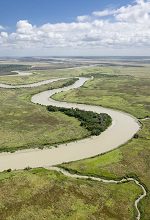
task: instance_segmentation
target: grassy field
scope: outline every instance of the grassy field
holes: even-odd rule
[[[40,71],[34,70],[29,71],[33,73],[34,74],[27,76],[2,76],[0,77],[0,81],[1,83],[5,83],[14,85],[18,84],[27,84],[37,82],[44,80],[51,79],[49,78],[67,77],[82,76],[87,75],[87,76],[92,73],[97,73],[110,72],[110,69],[108,68],[90,67],[92,68],[84,68],[74,69],[50,70],[44,70]]]
[[[111,178],[115,179],[119,179],[125,176],[129,176],[134,177],[138,179],[146,186],[147,190],[147,196],[140,205],[140,209],[142,213],[142,217],[141,219],[145,220],[149,220],[150,212],[149,208],[150,206],[150,159],[149,161],[150,153],[150,120],[148,120],[143,122],[143,129],[139,133],[139,139],[134,139],[128,142],[128,143],[117,149],[104,155],[89,159],[79,161],[61,165],[62,167],[78,173],[89,175],[98,176],[110,179]]]
[[[19,84],[27,84],[37,82],[44,80],[51,79],[49,78],[65,77],[84,76],[97,76],[105,74],[119,76],[117,75],[125,76],[127,75],[140,78],[150,78],[150,65],[148,65],[144,67],[131,67],[111,66],[104,66],[86,67],[70,69],[63,69],[35,70],[33,69],[28,71],[33,73],[34,74],[27,76],[0,76],[0,82],[14,85]]]
[[[141,211],[143,220],[149,220],[150,212],[149,208],[150,206],[150,159],[149,161],[150,153],[150,120],[140,121],[143,125],[138,137],[133,139],[123,146],[113,151],[102,156],[98,156],[94,158],[71,163],[62,165],[63,167],[82,174],[101,176],[105,178],[114,178],[119,179],[125,176],[133,176],[137,178],[147,187],[148,193],[147,198],[143,200],[140,206]],[[150,115],[150,94],[149,90],[150,80],[148,79],[143,79],[136,77],[132,77],[122,76],[116,77],[104,76],[106,77],[97,76],[97,78],[85,84],[84,87],[77,90],[74,90],[70,93],[63,93],[55,95],[55,98],[67,101],[100,105],[117,109],[130,113],[138,118],[143,118]]]
[[[130,220],[134,219],[135,212],[134,205],[135,200],[142,190],[132,182],[123,184],[109,184],[109,185],[94,181],[68,178],[61,174],[54,171],[49,171],[41,168],[23,171],[4,172],[0,174],[0,220],[28,220],[26,219],[34,220],[103,220]]]
[[[43,74],[39,74],[33,71],[29,71],[33,73],[32,75],[22,76],[4,76],[6,77],[2,76],[0,78],[0,82],[3,83],[14,85],[29,84],[29,83],[40,82],[40,81],[50,79],[55,77],[57,77],[52,74],[47,73]]]
[[[34,73],[32,75],[24,76],[2,76],[0,77],[0,81],[1,83],[5,83],[15,85],[27,84],[37,82],[44,80],[51,79],[51,78],[66,77],[74,76],[77,74],[73,74],[71,73],[75,71],[73,70],[62,70],[62,72],[59,70],[47,70],[43,71],[31,70],[30,72]]]
[[[1,123],[0,130],[0,147],[0,151],[13,151],[19,149],[32,148],[39,147],[41,148],[45,146],[56,145],[60,143],[66,142],[77,139],[80,139],[89,135],[88,131],[80,126],[80,122],[75,118],[71,118],[59,112],[55,113],[51,113],[47,111],[46,107],[38,105],[31,103],[31,95],[48,89],[61,87],[72,80],[72,79],[68,80],[63,80],[56,82],[52,83],[51,85],[47,85],[35,88],[25,89],[0,89],[0,100],[1,104],[0,109],[0,119]]]
[[[39,168],[23,171],[4,172],[0,174],[0,217],[4,220],[40,220],[44,219],[61,220],[131,220],[135,219],[135,213],[134,202],[141,191],[134,183],[118,184],[105,184],[87,180],[81,180],[68,178],[58,173]],[[0,112],[1,122],[3,126],[0,131],[0,135],[6,143],[0,142],[1,150],[15,150],[20,148],[24,148],[49,146],[62,138],[61,141],[68,141],[74,138],[81,138],[88,135],[87,131],[79,126],[79,122],[73,118],[69,118],[61,113],[48,113],[45,107],[35,105],[30,102],[31,95],[49,88],[62,86],[66,81],[62,81],[30,90],[28,89],[7,90],[1,89],[0,98],[1,103]],[[54,98],[67,101],[100,105],[117,109],[128,112],[138,118],[143,118],[150,115],[150,107],[149,90],[150,80],[149,67],[92,67],[92,68],[45,71],[40,72],[36,71],[39,75],[39,79],[36,74],[28,77],[26,83],[37,81],[53,77],[76,76],[89,76],[94,75],[95,79],[86,83],[82,88],[66,93],[57,94]],[[147,197],[143,199],[140,205],[140,210],[142,214],[142,220],[149,220],[150,212],[150,129],[150,120],[140,121],[144,125],[138,135],[138,138],[134,138],[126,144],[115,150],[106,154],[93,158],[61,165],[65,168],[78,173],[107,178],[120,179],[125,176],[131,176],[140,180],[145,186],[147,190]],[[5,82],[16,84],[23,84],[24,78],[20,77],[0,77]]]
[[[128,112],[138,118],[142,118],[150,115],[150,91],[149,93],[150,80],[149,78],[145,79],[137,78],[129,76],[112,76],[106,75],[102,76],[100,75],[96,78],[88,82],[81,88],[72,91],[68,93],[67,92],[61,93],[54,95],[55,99],[60,100],[72,102],[84,103],[91,104],[99,105],[112,108],[117,109]]]
[[[146,65],[148,66],[140,67],[131,67],[125,66],[127,67],[115,66],[104,66],[86,67],[70,69],[54,70],[36,71],[34,72],[36,73],[45,74],[49,74],[52,76],[61,76],[59,77],[68,76],[66,77],[73,76],[88,76],[92,75],[93,76],[101,74],[105,74],[114,75],[119,76],[117,75],[126,76],[126,75],[141,78],[150,78],[150,65]]]

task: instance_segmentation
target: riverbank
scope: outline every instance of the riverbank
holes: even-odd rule
[[[96,106],[87,105],[70,103],[60,102],[54,100],[49,97],[60,92],[81,87],[90,78],[79,78],[74,84],[67,87],[51,90],[45,91],[35,95],[31,99],[33,103],[43,105],[51,105],[59,107],[76,108],[87,111],[92,111],[98,113],[106,113],[111,116],[112,120],[112,125],[105,131],[101,135],[70,143],[61,145],[57,148],[39,150],[35,149],[31,150],[27,150],[24,152],[19,151],[12,154],[6,153],[0,155],[0,170],[13,169],[22,169],[28,166],[33,167],[48,166],[60,164],[66,162],[80,160],[86,158],[92,157],[109,151],[116,148],[130,140],[139,129],[140,128],[139,124],[137,120],[131,116],[125,113],[117,111]]]
[[[128,117],[131,117],[133,121],[137,123],[138,124],[136,120],[136,119],[130,116],[131,115],[124,114]],[[49,99],[46,101],[49,102],[51,100]],[[115,122],[121,121],[120,120],[120,116],[118,121]],[[103,108],[99,107],[101,108],[101,112]],[[114,122],[114,127],[116,125]],[[96,107],[95,105],[94,108]],[[109,108],[108,110],[110,110]],[[63,104],[64,104],[64,103],[63,102]],[[90,105],[90,107],[91,107],[91,106]],[[121,112],[120,113],[121,115]],[[139,126],[140,125],[138,125],[138,126]],[[108,140],[108,137],[107,138]],[[92,144],[92,146],[93,146],[93,145]],[[34,156],[35,156],[35,155],[34,154]],[[42,155],[41,154],[41,156],[42,156]],[[30,158],[29,157],[29,159],[30,159]],[[38,158],[37,159],[38,161]],[[17,169],[18,169],[18,168],[17,167]],[[128,217],[128,219],[129,219],[129,218]]]

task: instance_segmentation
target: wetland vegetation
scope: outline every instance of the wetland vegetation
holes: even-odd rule
[[[38,148],[49,147],[53,145],[83,138],[88,136],[89,132],[85,128],[80,126],[80,122],[74,118],[70,118],[62,113],[60,112],[55,113],[46,111],[46,107],[38,105],[31,103],[31,96],[36,93],[47,90],[47,89],[58,88],[71,84],[78,79],[67,79],[54,82],[50,85],[46,85],[35,88],[25,89],[0,89],[0,100],[1,104],[0,111],[0,119],[1,123],[0,132],[1,139],[0,140],[0,151],[10,151],[12,152],[19,149]]]
[[[100,114],[89,111],[87,111],[76,109],[68,109],[59,107],[49,106],[47,108],[49,112],[62,112],[66,115],[70,116],[71,117],[77,118],[80,122],[81,128],[82,126],[85,128],[89,131],[91,135],[100,135],[100,133],[107,129],[110,125],[112,121],[111,117],[107,114],[103,113]]]
[[[0,173],[0,215],[3,220],[24,220],[29,219],[33,220],[50,219],[67,220],[81,219],[85,220],[90,219],[118,220],[135,219],[135,214],[134,202],[141,192],[141,189],[131,182],[123,184],[107,184],[86,180],[71,179],[59,173],[41,168],[35,169],[27,169],[23,171],[18,171],[4,172]],[[0,98],[1,104],[0,111],[1,123],[0,136],[2,137],[0,145],[1,151],[13,151],[18,149],[48,146],[59,143],[58,138],[59,137],[60,142],[66,142],[73,139],[87,137],[91,133],[83,126],[81,127],[79,122],[76,118],[70,117],[59,111],[53,112],[48,112],[45,107],[32,104],[30,101],[32,95],[48,89],[64,86],[70,80],[63,80],[49,85],[42,86],[38,88],[10,90],[0,89]],[[144,118],[150,115],[150,95],[149,91],[150,79],[150,69],[148,66],[144,67],[96,67],[67,70],[68,69],[50,71],[46,70],[38,71],[31,76],[26,76],[26,83],[36,82],[53,77],[80,76],[94,76],[95,78],[85,84],[82,88],[55,95],[54,98],[59,100],[98,105],[128,112],[138,118]],[[72,172],[111,179],[120,179],[124,177],[133,177],[139,180],[145,187],[147,191],[147,197],[143,199],[140,204],[141,220],[149,220],[150,212],[150,149],[150,119],[144,120],[140,120],[142,127],[137,136],[119,148],[103,155],[88,159],[60,165],[64,168]],[[6,83],[19,84],[23,84],[24,77],[2,77],[1,82]]]
[[[130,220],[134,219],[134,202],[141,192],[141,189],[132,182],[130,182],[123,184],[107,184],[89,180],[75,179],[67,177],[60,173],[42,168],[38,168],[34,169],[29,169],[22,171],[4,172],[0,174],[0,212],[1,220],[39,220],[43,219],[48,220],[71,220],[78,219],[86,220],[115,219]]]
[[[14,64],[0,64],[0,76],[10,75],[17,74],[11,71],[17,71],[15,70],[20,71],[18,70],[22,71],[26,71],[30,69],[30,66],[28,65]]]
[[[92,175],[110,179],[110,178],[119,179],[126,176],[134,177],[138,179],[146,186],[148,194],[146,198],[140,203],[140,208],[142,215],[142,220],[148,220],[150,215],[150,211],[148,207],[150,206],[150,164],[149,160],[150,152],[150,120],[148,119],[144,121],[141,120],[142,127],[138,134],[137,138],[134,138],[119,148],[113,151],[103,155],[91,159],[83,160],[77,162],[73,162],[68,164],[63,164],[62,167],[81,174]],[[65,92],[63,93],[57,94],[53,97],[58,100],[99,105],[103,106],[117,109],[128,112],[138,118],[144,118],[150,115],[150,91],[149,93],[150,78],[149,77],[141,79],[138,75],[136,76],[119,76],[113,77],[108,75],[103,77],[101,75],[95,79],[91,81],[86,83],[83,87],[77,90],[74,90],[70,93]]]

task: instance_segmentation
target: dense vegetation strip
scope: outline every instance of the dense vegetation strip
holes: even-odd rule
[[[25,178],[25,171],[16,171],[17,176],[16,180],[7,177],[15,172],[6,173],[6,177],[2,183],[2,190],[0,194],[3,201],[1,202],[0,215],[2,219],[11,218],[16,220],[32,218],[38,220],[44,218],[49,220],[49,218],[54,219],[55,217],[51,215],[45,206],[51,204],[56,206],[52,206],[52,213],[55,214],[53,210],[57,210],[58,219],[62,218],[62,212],[66,215],[71,213],[74,219],[75,217],[86,219],[98,218],[107,219],[113,218],[118,219],[133,219],[134,215],[133,207],[133,203],[139,194],[139,189],[136,190],[135,185],[131,186],[130,183],[120,184],[113,185],[113,190],[111,184],[103,184],[103,187],[99,187],[101,183],[89,182],[84,185],[80,185],[75,182],[75,187],[71,185],[67,192],[66,186],[62,181],[63,175],[60,181],[57,174],[56,181],[52,181],[56,187],[56,183],[60,183],[62,188],[47,187],[47,182],[42,178],[41,173],[36,182],[33,176]],[[148,68],[116,68],[114,69],[109,69],[106,71],[101,67],[102,71],[98,70],[100,75],[104,72],[124,75],[129,74],[137,78],[119,77],[110,77],[103,76],[92,81],[85,84],[83,88],[68,93],[68,96],[65,95],[63,100],[81,102],[97,105],[101,105],[122,110],[141,118],[148,116],[149,102],[148,91],[149,85],[149,72]],[[142,122],[143,126],[138,138],[135,138],[120,148],[101,156],[68,164],[63,165],[69,169],[84,175],[101,176],[105,178],[112,178],[119,179],[125,176],[136,176],[147,186],[147,197],[141,203],[140,210],[143,220],[149,220],[150,212],[150,162],[149,157],[150,153],[149,142],[149,119]],[[76,76],[81,74],[85,75],[85,71],[79,69],[75,70],[68,70],[47,72],[37,75],[28,77],[25,83],[37,81],[44,79],[52,75],[53,77],[59,74],[62,76]],[[15,103],[14,97],[19,101],[27,99],[27,94],[21,94],[19,99],[13,93],[7,106],[3,105],[5,114],[1,112],[11,123],[10,119],[16,119],[16,117],[20,117],[19,114],[11,116],[9,107],[11,102]],[[36,132],[36,137],[34,141],[37,141],[38,123],[42,129],[41,123],[38,119],[36,129],[31,128]],[[26,114],[33,113],[31,118],[36,120],[39,116],[30,110]],[[17,80],[19,78],[21,83],[21,77],[9,77],[9,81]],[[72,194],[79,197],[75,197],[75,205],[70,199]],[[46,114],[45,108],[40,106],[39,107],[42,113]],[[77,202],[83,198],[84,196],[83,206]],[[26,172],[28,175],[32,171],[35,177],[35,169]],[[22,91],[5,91],[4,92],[18,93]],[[11,134],[5,140],[12,141]],[[87,74],[91,74],[91,69],[87,69]],[[37,88],[34,88],[33,93],[36,93]],[[4,100],[7,96],[1,94]],[[98,183],[97,189],[101,190],[98,194],[96,187]],[[70,216],[65,216],[65,219],[70,219]],[[42,188],[40,181],[45,184]],[[17,109],[21,106],[16,103]],[[27,125],[24,123],[18,121],[22,125]],[[59,138],[64,138],[64,134],[60,137],[59,133]],[[94,213],[92,207],[97,209]],[[21,113],[25,114],[21,108],[20,109]],[[38,135],[43,133],[39,130]],[[47,198],[54,199],[52,202]],[[2,196],[4,191],[6,197]],[[47,119],[47,122],[50,126],[50,122]],[[64,191],[68,195],[65,197]],[[27,199],[28,194],[31,199]],[[27,90],[28,94],[32,91]],[[1,173],[1,179],[4,173]],[[70,183],[67,178],[66,182]],[[30,134],[34,134],[30,130]],[[27,136],[26,140],[30,140]],[[69,203],[72,205],[70,209]],[[80,180],[72,180],[75,181],[82,181]],[[10,208],[10,201],[12,206]],[[57,114],[61,114],[59,111]],[[46,176],[44,171],[44,177]],[[63,195],[61,199],[59,197]],[[27,206],[25,202],[27,200]],[[49,178],[48,183],[50,184]],[[74,133],[75,129],[71,135]],[[58,204],[57,202],[58,195]]]
[[[65,82],[59,87],[57,88],[61,88],[69,86],[75,83],[78,79],[79,78],[72,78],[70,79]]]
[[[121,147],[106,154],[102,155],[96,157],[67,164],[62,164],[63,168],[69,169],[69,171],[73,171],[79,173],[83,175],[90,175],[102,177],[108,179],[119,179],[124,176],[128,176],[133,177],[140,180],[144,184],[147,189],[147,196],[143,199],[139,205],[142,220],[149,220],[150,212],[150,158],[150,119],[141,121],[142,128],[134,138],[125,144]],[[54,95],[55,99],[63,101],[89,104],[98,105],[105,107],[117,109],[128,112],[138,118],[144,118],[150,115],[150,92],[149,88],[150,82],[149,78],[145,78],[147,77],[149,72],[147,69],[147,74],[141,71],[145,70],[137,70],[137,75],[134,71],[135,78],[134,76],[130,77],[125,76],[121,77],[110,77],[109,74],[106,78],[100,76],[100,77],[86,83],[82,88],[69,92],[65,92]],[[132,75],[130,71],[128,72],[125,67],[124,73]]]
[[[85,83],[81,88],[67,92],[60,93],[53,95],[54,99],[68,102],[72,102],[88,104],[98,105],[109,108],[117,109],[131,114],[138,118],[144,118],[150,115],[150,94],[149,90],[150,84],[150,79],[144,79],[132,77],[124,76],[123,77],[117,76],[116,77],[108,75],[107,77],[105,74],[105,77],[100,75],[98,79],[98,77]]]
[[[26,71],[30,69],[30,66],[29,65],[25,65],[13,64],[0,64],[0,75],[5,75],[9,74],[13,75],[14,73],[11,72],[14,71],[18,70],[19,72],[19,70],[24,71]]]
[[[71,109],[61,107],[49,106],[47,107],[48,111],[52,112],[56,112],[58,111],[62,112],[67,115],[73,117],[77,118],[80,122],[80,125],[84,127],[89,131],[91,135],[100,135],[100,133],[107,129],[110,125],[112,121],[111,117],[107,114],[105,113],[101,113],[99,114],[91,111],[87,111],[76,109],[71,108]]]
[[[49,113],[45,107],[31,103],[31,96],[40,92],[47,90],[56,89],[61,87],[65,87],[66,85],[70,85],[75,82],[78,78],[70,78],[68,79],[60,80],[47,85],[43,85],[38,87],[27,89],[0,89],[0,127],[0,152],[8,151],[13,152],[19,150],[33,148],[39,148],[50,147],[62,143],[85,138],[85,137],[89,136],[89,132],[85,128],[80,126],[80,123],[77,119],[69,117],[60,112],[53,112]]]

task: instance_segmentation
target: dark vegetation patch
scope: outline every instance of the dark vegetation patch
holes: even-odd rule
[[[150,94],[149,90],[150,82],[150,78],[136,78],[132,76],[117,76],[105,74],[97,74],[97,77],[92,80],[85,83],[83,87],[69,92],[65,92],[54,95],[55,99],[64,101],[82,103],[98,105],[115,109],[121,110],[129,113],[133,115],[138,118],[142,118],[149,117],[150,113],[150,102],[149,98]]]
[[[149,91],[150,84],[149,73],[149,69],[131,69],[125,68],[123,73],[123,69],[118,69],[117,75],[123,74],[123,76],[114,76],[114,71],[112,76],[105,74],[102,77],[102,74],[96,74],[96,78],[88,82],[81,88],[74,90],[69,93],[66,92],[54,95],[55,99],[60,100],[80,103],[84,103],[98,105],[121,110],[121,111],[125,111],[139,118],[148,118],[141,121],[142,127],[140,131],[128,143],[117,149],[103,155],[100,155],[96,157],[67,164],[62,164],[63,168],[66,168],[74,172],[79,173],[83,175],[90,175],[102,177],[108,179],[119,179],[126,176],[134,177],[140,181],[144,185],[147,190],[147,197],[140,202],[139,206],[141,213],[141,220],[149,220],[150,214],[150,142],[150,122],[149,118],[150,114],[150,89]]]
[[[49,113],[45,107],[31,103],[31,97],[32,95],[46,90],[60,88],[74,83],[78,79],[64,79],[52,83],[48,85],[27,89],[0,89],[0,124],[1,122],[0,131],[0,152],[7,151],[13,152],[17,150],[32,148],[41,148],[48,147],[62,143],[66,143],[72,141],[84,138],[90,135],[88,131],[83,127],[80,126],[80,122],[76,119],[72,117],[72,118],[60,112],[53,112]]]
[[[58,111],[62,112],[67,115],[73,117],[77,118],[81,123],[80,125],[84,127],[89,131],[90,131],[91,135],[98,135],[102,132],[107,129],[108,125],[109,127],[112,121],[111,117],[107,114],[103,113],[99,114],[91,111],[87,111],[76,109],[70,108],[72,109],[63,108],[61,107],[49,106],[47,107],[48,111],[52,112],[56,112]]]
[[[20,71],[18,70],[22,71],[26,71],[30,69],[30,66],[29,65],[25,65],[11,64],[0,64],[0,76],[3,75],[12,75],[17,74],[11,71]]]
[[[139,195],[139,189],[134,183],[120,184],[104,184],[85,180],[72,180],[62,175],[40,169],[31,169],[27,168],[26,171],[13,172],[8,171],[0,174],[0,214],[0,220],[26,220],[26,219],[39,220],[43,219],[60,220],[80,219],[85,220],[91,219],[96,220],[102,219],[106,220],[110,219],[127,220],[135,219],[135,214],[134,201]],[[149,88],[150,80],[149,68],[116,68],[97,68],[97,72],[101,72],[94,76],[96,79],[85,84],[84,87],[68,93],[60,99],[65,100],[105,106],[128,112],[139,118],[149,117]],[[110,179],[114,178],[119,179],[125,176],[129,176],[137,178],[146,186],[147,192],[147,197],[142,200],[139,206],[142,215],[140,220],[149,220],[150,212],[150,121],[148,120],[142,121],[143,126],[141,130],[138,134],[138,138],[133,139],[123,146],[111,152],[94,158],[63,165],[63,167],[78,173],[89,175],[98,176]],[[46,111],[45,107],[37,106],[34,108],[30,101],[31,93],[36,93],[49,87],[48,85],[43,87],[26,90],[11,91],[1,90],[1,108],[0,114],[5,116],[5,123],[1,124],[2,132],[0,135],[3,139],[0,145],[6,145],[6,140],[11,148],[18,147],[18,143],[21,143],[20,147],[24,146],[22,139],[31,143],[31,147],[41,145],[40,139],[46,144],[52,141],[58,141],[58,137],[64,139],[61,141],[66,141],[65,134],[77,137],[74,133],[82,127],[77,125],[71,134],[69,132],[75,127],[74,123],[68,130],[68,121],[64,130],[59,133],[59,125],[61,129],[64,125],[60,116],[66,116],[58,111],[56,119],[60,121],[57,130],[57,134],[43,140],[40,134],[46,134],[46,130],[50,130],[45,120],[43,127],[40,123],[30,122],[34,127],[28,129],[31,136],[14,129],[21,123],[20,131],[24,126],[26,121],[20,121],[21,117],[25,118],[25,114],[29,115],[34,114],[34,118],[54,114]],[[84,71],[79,69],[47,72],[44,72],[45,76],[38,74],[38,81],[49,76],[74,76],[87,74],[87,76],[93,75],[96,70],[91,69]],[[109,74],[116,74],[116,77],[105,74],[100,74],[106,72]],[[13,126],[8,133],[11,123],[13,119]],[[132,77],[124,76],[131,75]],[[31,82],[26,80],[26,83]],[[18,115],[14,114],[15,111]]]
[[[65,82],[61,85],[61,88],[69,86],[75,83],[78,79],[79,78],[73,78],[71,79],[70,79]]]

